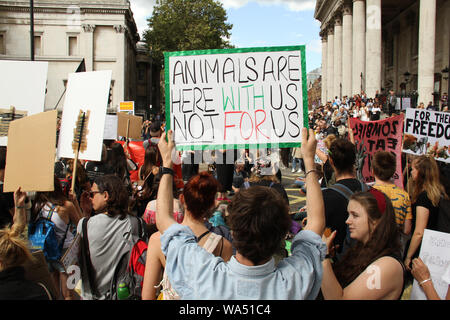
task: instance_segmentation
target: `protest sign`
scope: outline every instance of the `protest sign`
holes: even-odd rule
[[[78,265],[78,259],[80,251],[81,239],[81,238],[80,234],[77,234],[75,238],[63,256],[60,260],[61,264],[63,265],[65,270],[67,271],[70,266],[74,265]]]
[[[262,145],[269,147],[293,147],[301,145],[301,128],[308,125],[305,46],[293,46],[291,47],[277,47],[171,52],[165,54],[166,108],[166,121],[167,129],[173,129],[175,142],[178,150],[186,150],[256,148]]]
[[[12,61],[4,60],[0,60],[0,73],[3,77],[0,77],[0,109],[10,109],[12,106],[16,111],[17,116],[20,111],[30,115],[36,114],[44,111],[45,98],[48,66],[48,62]],[[0,136],[0,146],[7,146],[7,136]]]
[[[71,158],[75,158],[75,153],[72,148],[72,144],[74,140],[74,130],[76,126],[80,110],[89,114],[89,119],[86,133],[87,145],[85,150],[80,151],[78,159],[82,160],[101,161],[101,156],[106,114],[112,71],[97,71],[93,72],[74,73],[69,75],[68,84],[61,122],[60,134],[58,144],[58,157]]]
[[[13,121],[9,127],[6,165],[5,170],[4,192],[14,192],[19,186],[24,191],[54,191],[54,169],[57,119],[57,111],[55,111],[44,112]],[[31,139],[36,136],[38,139]]]
[[[118,136],[139,140],[142,139],[142,131],[141,133],[142,128],[143,118],[140,116],[136,116],[121,112],[117,114],[118,120],[118,127],[117,132]]]
[[[449,286],[446,282],[443,281],[442,277],[450,264],[450,234],[431,230],[425,229],[419,256],[421,259],[427,266],[430,272],[431,278],[436,291],[442,300],[444,300]],[[425,300],[427,299],[419,284],[414,279],[410,300]]]
[[[117,133],[118,131],[118,116],[116,115],[106,115],[105,121],[104,134],[103,139],[106,140],[116,140],[118,137]]]
[[[406,116],[404,130],[405,136],[404,134],[403,152],[416,155],[424,155],[424,154],[433,156],[436,160],[450,163],[450,155],[449,151],[450,137],[450,113],[432,111],[421,109],[408,109],[406,112]]]
[[[126,113],[134,115],[134,101],[128,101],[124,102],[120,102],[119,105],[119,112],[126,112]]]
[[[388,151],[396,155],[396,171],[393,177],[393,180],[396,185],[403,188],[403,177],[401,163],[402,133],[404,114],[399,115],[382,120],[374,121],[362,121],[356,118],[350,118],[350,128],[353,132],[353,134],[358,151],[363,156],[357,161],[361,161],[358,166],[362,169],[362,177],[364,178],[364,182],[370,183],[375,181],[371,173],[371,161],[374,154],[378,151]]]

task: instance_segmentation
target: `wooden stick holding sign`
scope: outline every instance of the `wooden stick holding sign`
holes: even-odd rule
[[[74,130],[74,138],[72,144],[72,148],[75,155],[73,167],[72,180],[71,188],[72,192],[75,192],[74,186],[75,188],[76,172],[77,166],[79,153],[80,151],[84,152],[87,148],[87,141],[86,137],[88,130],[87,130],[90,112],[91,111],[84,112],[80,110],[75,129]]]

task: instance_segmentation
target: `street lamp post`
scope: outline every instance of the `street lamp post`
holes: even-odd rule
[[[31,61],[34,61],[35,50],[34,45],[34,4],[33,0],[30,0],[30,45],[31,57]]]

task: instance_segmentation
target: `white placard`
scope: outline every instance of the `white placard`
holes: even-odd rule
[[[8,109],[13,105],[17,110],[26,111],[28,116],[40,113],[44,111],[46,85],[47,81],[48,66],[48,62],[22,61],[18,61],[0,60],[0,109]],[[7,146],[7,137],[0,137],[0,145]]]
[[[62,118],[58,148],[58,158],[74,158],[75,154],[72,148],[72,144],[74,137],[74,131],[80,109],[84,112],[90,111],[90,114],[87,129],[87,149],[79,154],[79,160],[101,161],[101,157],[106,114],[112,74],[112,71],[106,71],[86,72],[69,74],[68,84]]]
[[[306,78],[304,46],[287,47],[233,49],[167,53],[165,65],[166,71],[166,114],[170,128],[174,130],[174,138],[177,149],[203,149],[219,147],[223,149],[239,149],[244,145],[255,146],[267,144],[285,147],[299,146],[301,139],[301,129],[307,116]]]
[[[436,160],[450,163],[450,113],[433,111],[429,110],[408,108],[406,111],[406,117],[404,123],[404,129],[403,152],[418,155],[426,155],[434,157]]]
[[[419,256],[427,266],[430,272],[432,281],[438,295],[444,300],[449,286],[449,285],[441,279],[450,263],[450,234],[448,233],[439,232],[426,229],[422,240],[421,250]],[[414,281],[410,299],[413,300],[425,300],[427,299],[423,291],[415,279]]]
[[[117,140],[118,124],[118,116],[116,115],[106,115],[105,121],[104,134],[103,139],[106,140]]]

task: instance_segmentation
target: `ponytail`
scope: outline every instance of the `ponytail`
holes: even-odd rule
[[[0,271],[6,269],[17,266],[21,266],[28,261],[33,259],[30,251],[27,244],[26,240],[20,237],[20,227],[13,225],[11,228],[7,227],[0,230]]]

